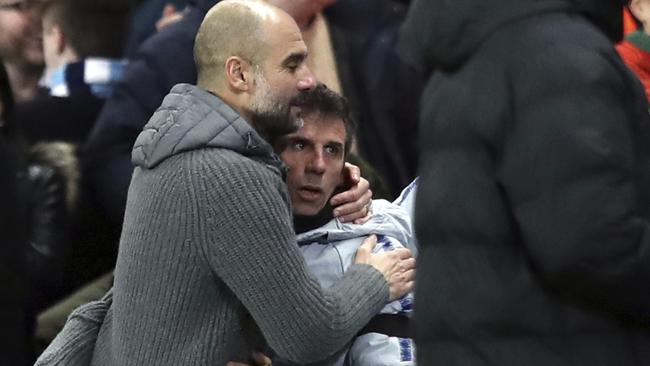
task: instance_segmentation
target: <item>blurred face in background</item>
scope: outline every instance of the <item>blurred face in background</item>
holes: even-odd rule
[[[27,65],[42,66],[43,62],[43,49],[41,35],[41,24],[37,1],[35,0],[0,0],[0,57],[6,62],[22,65]]]
[[[300,28],[303,28],[308,25],[312,18],[329,6],[337,2],[337,0],[266,0],[266,2],[280,8],[290,14],[296,21]]]
[[[644,32],[647,34],[650,32],[650,0],[632,0],[629,6],[630,10],[634,16],[636,18],[642,23]]]

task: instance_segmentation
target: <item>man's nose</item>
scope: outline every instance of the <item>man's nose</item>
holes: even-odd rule
[[[326,167],[325,161],[323,157],[323,154],[321,153],[316,152],[311,159],[307,167],[309,171],[310,172],[314,174],[318,174],[320,175],[324,174]]]
[[[41,23],[41,14],[42,16],[41,8],[38,2],[34,0],[27,0],[25,3],[25,8],[24,12],[26,17],[28,17],[30,21],[37,22],[39,26]]]
[[[310,69],[305,65],[303,68],[303,70],[299,76],[298,85],[298,90],[305,91],[313,89],[316,85],[316,79],[314,75]]]

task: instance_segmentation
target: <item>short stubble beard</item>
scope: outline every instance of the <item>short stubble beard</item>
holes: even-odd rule
[[[255,130],[268,142],[273,146],[282,137],[288,134],[296,132],[302,125],[302,119],[297,116],[292,109],[295,105],[296,97],[292,98],[286,102],[281,101],[277,94],[273,93],[268,82],[259,69],[255,69],[256,90],[250,108],[251,123]]]

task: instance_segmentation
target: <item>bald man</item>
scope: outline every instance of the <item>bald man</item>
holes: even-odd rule
[[[181,84],[174,87],[138,137],[132,154],[136,168],[131,180],[112,293],[99,302],[77,310],[39,364],[59,364],[130,365],[224,365],[229,361],[246,361],[253,351],[271,349],[279,356],[297,363],[313,363],[341,349],[388,301],[400,297],[412,288],[414,261],[407,250],[371,255],[372,239],[358,252],[356,262],[338,283],[325,290],[310,276],[296,242],[282,164],[268,143],[299,128],[300,122],[295,116],[297,95],[314,87],[315,80],[305,61],[308,52],[294,19],[279,9],[258,1],[224,0],[209,11],[196,37],[195,56],[198,72],[198,86]],[[88,319],[97,322],[105,315],[91,355],[74,349],[88,344],[89,331],[76,338],[70,331],[71,323],[83,324]]]

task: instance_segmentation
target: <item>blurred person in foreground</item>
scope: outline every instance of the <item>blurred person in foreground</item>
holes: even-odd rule
[[[270,145],[279,138],[299,128],[297,97],[315,86],[314,76],[304,62],[308,53],[295,21],[282,10],[258,1],[224,0],[208,12],[194,42],[199,85],[180,84],[174,87],[140,134],[132,152],[136,168],[130,186],[113,288],[103,300],[80,307],[70,317],[67,324],[36,364],[97,365],[222,365],[229,361],[245,361],[254,350],[270,348],[281,357],[300,364],[322,360],[342,348],[388,301],[401,297],[411,289],[415,262],[407,249],[371,255],[372,238],[360,249],[355,263],[335,286],[325,290],[310,276],[296,242],[292,225],[289,199],[283,179],[284,167]]]
[[[622,0],[456,0],[415,0],[403,30],[405,52],[412,60],[434,70],[422,99],[420,177],[415,222],[420,251],[414,315],[419,364],[426,365],[646,365],[650,363],[650,125],[644,90],[616,53],[613,44],[622,38]]]

